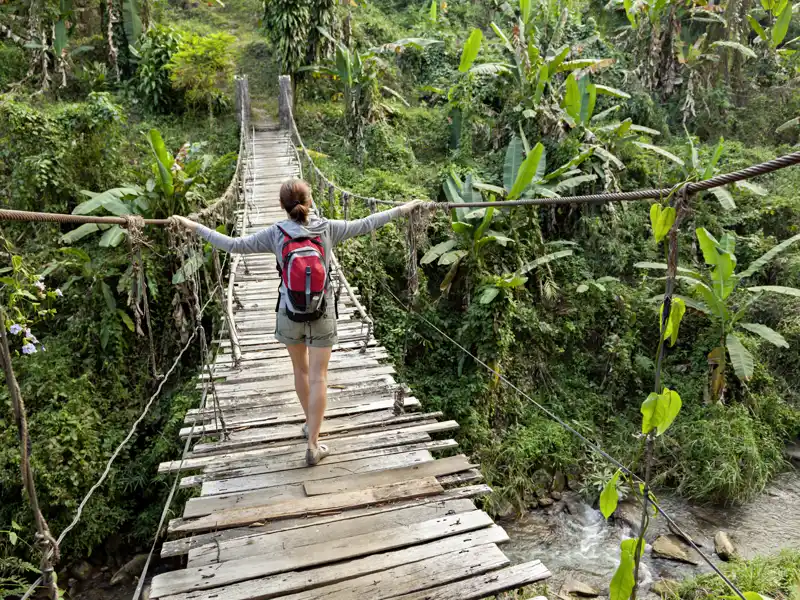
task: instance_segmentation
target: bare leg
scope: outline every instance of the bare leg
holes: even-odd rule
[[[308,347],[309,365],[309,376],[310,390],[307,417],[309,435],[308,442],[309,449],[313,450],[317,449],[319,435],[324,417],[327,401],[327,371],[332,349],[330,347],[324,348]]]
[[[286,346],[292,361],[293,368],[295,389],[302,408],[307,420],[308,420],[308,413],[310,386],[309,383],[309,356],[305,344],[295,344]]]

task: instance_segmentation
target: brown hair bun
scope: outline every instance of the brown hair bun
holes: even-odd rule
[[[309,185],[304,181],[299,179],[295,179],[284,182],[281,187],[279,195],[281,206],[288,214],[293,221],[300,223],[306,223],[310,212],[311,202],[311,191]]]

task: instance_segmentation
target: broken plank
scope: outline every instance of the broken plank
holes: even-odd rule
[[[256,556],[156,575],[152,580],[151,599],[177,593],[216,588],[246,580],[298,569],[313,567],[348,559],[410,546],[492,526],[492,518],[482,511],[471,511],[407,525],[283,551],[270,557]]]
[[[169,523],[169,533],[188,532],[200,532],[223,528],[249,525],[258,521],[270,519],[282,519],[305,515],[313,515],[333,511],[360,507],[403,499],[436,495],[445,491],[435,478],[427,478],[374,487],[370,489],[316,497],[308,497],[288,502],[242,509],[232,509],[192,520],[175,519]]]
[[[458,455],[412,466],[395,468],[369,473],[340,477],[333,479],[317,481],[308,481],[304,485],[307,496],[326,495],[371,488],[377,485],[384,485],[389,483],[417,479],[423,477],[448,475],[473,468],[477,465],[470,463],[466,456]]]

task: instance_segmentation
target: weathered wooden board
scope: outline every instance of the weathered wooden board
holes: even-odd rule
[[[262,474],[208,481],[202,485],[202,498],[193,500],[214,500],[223,502],[236,497],[236,506],[246,505],[242,500],[242,495],[249,494],[256,496],[263,493],[264,488],[274,487],[342,477],[357,474],[379,472],[389,469],[416,466],[434,459],[428,450],[417,450],[408,452],[364,458],[342,463],[327,463],[323,461],[313,469],[295,469]]]
[[[334,521],[301,529],[291,529],[276,533],[258,533],[221,542],[208,544],[190,551],[188,566],[192,567],[238,559],[258,555],[266,558],[289,549],[382,530],[396,526],[407,525],[459,513],[470,512],[477,509],[470,499],[460,499],[433,503],[427,503],[396,510],[379,512],[369,515],[343,520]]]
[[[299,408],[292,413],[288,412],[267,417],[254,416],[250,419],[241,414],[230,419],[224,411],[225,424],[228,429],[236,429],[244,427],[261,427],[294,423],[302,424],[306,421],[305,415],[297,404]],[[392,409],[394,405],[394,398],[384,400],[342,407],[332,406],[325,414],[326,420],[341,417]],[[185,438],[191,435],[198,437],[205,435],[218,434],[223,430],[221,421],[215,420],[215,415],[211,414],[208,418],[211,422],[203,423],[196,422],[191,426],[182,428],[179,433],[180,438]],[[408,408],[415,408],[420,404],[413,398]]]
[[[272,519],[282,519],[305,515],[314,515],[334,511],[360,507],[403,499],[437,495],[443,492],[443,488],[435,478],[430,477],[351,492],[315,497],[309,497],[287,502],[250,508],[228,510],[193,520],[175,519],[170,522],[169,531],[173,533],[184,532],[200,532],[229,527],[245,526],[260,521]]]
[[[396,600],[452,600],[456,598],[460,600],[475,600],[525,586],[550,577],[550,573],[540,561],[533,561],[528,563],[517,565],[492,573],[453,583],[433,589],[415,592],[400,596],[395,596]]]
[[[394,416],[391,411],[381,411],[339,419],[333,419],[324,422],[321,431],[323,442],[327,443],[329,437],[336,436],[341,437],[345,434],[362,430],[379,429],[387,430],[416,422],[422,422],[441,417],[441,413],[416,413]],[[233,448],[251,446],[257,444],[285,442],[302,438],[301,429],[295,425],[283,425],[267,428],[258,428],[230,431],[229,439],[211,443],[199,443],[194,447],[193,452],[198,454],[208,451],[226,451]]]
[[[492,519],[483,511],[474,511],[369,533],[284,551],[268,558],[257,556],[157,575],[152,581],[151,598],[158,598],[171,594],[218,587],[258,577],[331,563],[435,540],[494,525]]]
[[[430,440],[429,433],[451,432],[459,427],[456,421],[447,421],[424,425],[412,425],[386,431],[368,432],[330,436],[325,441],[332,455],[336,454],[389,446],[424,442]],[[159,468],[159,473],[170,473],[197,469],[209,466],[252,460],[265,461],[277,456],[302,453],[307,446],[305,441],[255,448],[235,449],[229,452],[192,454],[184,461],[173,461],[162,463]]]
[[[479,546],[431,557],[424,561],[397,566],[354,579],[350,579],[333,585],[280,597],[286,600],[351,600],[355,598],[368,598],[372,600],[385,600],[400,595],[419,591],[468,577],[489,572],[507,566],[510,562],[494,543]]]
[[[306,516],[270,521],[263,524],[255,524],[250,526],[225,529],[200,534],[165,542],[162,547],[161,556],[166,557],[187,554],[191,549],[228,540],[260,533],[273,533],[288,530],[319,526],[326,523],[386,512],[390,512],[424,504],[441,504],[450,500],[468,499],[485,496],[492,492],[487,485],[474,485],[446,490],[440,495],[394,501],[390,503],[330,512],[316,516]]]
[[[199,485],[205,482],[225,479],[245,477],[298,469],[306,469],[307,465],[301,451],[295,456],[278,456],[268,462],[261,460],[240,460],[234,463],[228,463],[214,467],[206,467],[204,473],[183,478],[179,484],[182,489]],[[455,440],[447,439],[397,446],[392,446],[376,449],[372,448],[355,452],[329,455],[321,464],[325,466],[342,463],[347,467],[349,461],[370,458],[419,450],[425,450],[431,452],[437,452],[455,448],[459,445]]]
[[[463,455],[455,456],[418,464],[411,466],[401,467],[316,481],[309,480],[304,484],[306,495],[313,496],[340,493],[364,489],[395,482],[412,480],[430,476],[442,476],[460,472],[476,467]]]
[[[163,600],[260,600],[278,597],[282,595],[320,587],[406,564],[417,564],[440,555],[463,552],[468,549],[487,544],[502,543],[509,539],[501,527],[493,526],[465,534],[448,537],[437,541],[379,554],[313,569],[291,572],[250,580],[224,587],[224,597],[219,589],[214,589],[167,596]]]

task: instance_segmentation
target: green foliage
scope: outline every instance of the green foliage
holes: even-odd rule
[[[294,76],[302,67],[320,59],[326,39],[318,34],[318,27],[330,28],[333,18],[334,3],[330,0],[267,0],[264,4],[263,22],[269,39],[276,48],[282,73]]]
[[[181,101],[180,97],[173,88],[168,67],[173,57],[178,51],[183,40],[183,34],[174,28],[162,26],[157,26],[148,30],[141,39],[137,52],[138,58],[138,65],[132,86],[137,99],[142,102],[150,110],[160,112],[176,111],[179,107]]]
[[[773,556],[756,557],[750,560],[737,560],[721,567],[727,576],[743,589],[749,590],[768,598],[780,598],[791,599],[796,598],[798,581],[800,581],[800,553],[796,550],[786,549]],[[730,596],[730,591],[721,579],[713,574],[706,574],[684,580],[676,590],[677,596],[683,600],[721,600]]]
[[[172,54],[166,68],[170,74],[170,79],[174,87],[185,92],[187,102],[191,105],[207,109],[210,116],[228,105],[228,96],[232,83],[235,66],[231,49],[231,45],[235,38],[226,32],[202,36],[196,35],[181,40],[178,51]]]

